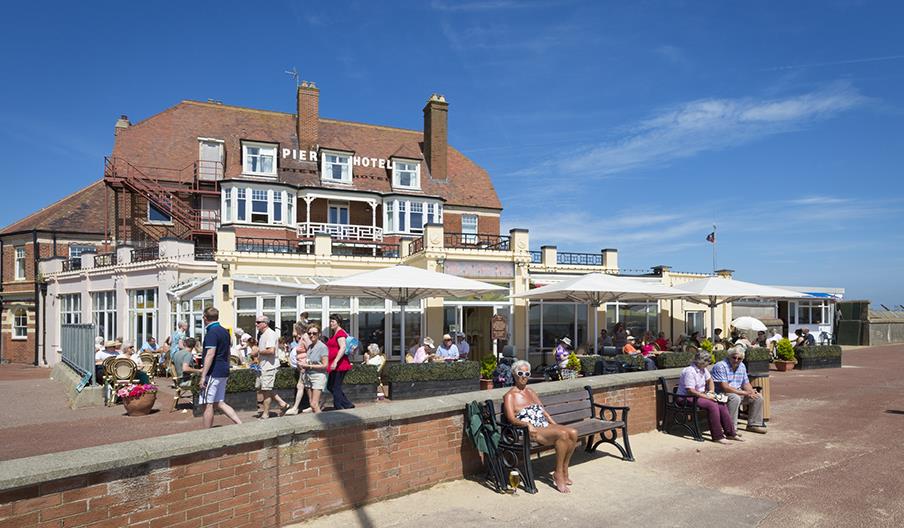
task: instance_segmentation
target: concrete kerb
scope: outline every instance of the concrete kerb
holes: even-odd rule
[[[0,462],[0,491],[7,490],[69,477],[164,461],[175,457],[205,452],[212,450],[266,441],[279,442],[281,438],[288,438],[313,432],[336,429],[356,425],[373,425],[450,413],[462,413],[465,405],[474,400],[501,399],[507,390],[506,388],[449,395],[439,398],[399,401],[342,411],[300,415],[204,430],[193,431],[151,438],[142,446],[140,442],[85,448],[68,451],[65,456],[55,453]],[[680,374],[680,368],[664,370],[595,376],[532,386],[541,397],[580,389],[588,385],[594,390],[623,388],[654,381],[660,377],[673,378]]]

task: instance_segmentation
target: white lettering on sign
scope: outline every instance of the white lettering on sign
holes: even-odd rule
[[[373,157],[350,156],[351,165],[356,166],[371,167],[392,170],[394,165],[391,159],[378,158]],[[303,161],[316,161],[318,157],[315,151],[284,148],[280,150],[282,159],[289,159]],[[321,153],[321,162],[324,162],[327,155],[326,153]]]

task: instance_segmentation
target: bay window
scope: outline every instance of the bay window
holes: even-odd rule
[[[293,191],[287,191],[279,189],[270,189],[249,186],[249,187],[224,188],[221,209],[224,222],[249,222],[259,224],[295,225],[295,196]]]
[[[237,191],[237,221],[242,222],[246,220],[246,190],[240,187]]]
[[[246,142],[242,142],[243,154],[243,173],[249,175],[266,176],[275,177],[277,165],[276,160],[277,150],[277,146],[273,144]]]
[[[279,191],[271,191],[273,195],[273,222],[279,224],[283,222],[282,217],[282,199],[283,193]]]
[[[410,200],[389,200],[384,203],[384,231],[399,233],[421,233],[426,223],[442,223],[442,204]]]
[[[268,192],[266,190],[252,189],[251,212],[251,223],[268,223],[268,203],[267,196]]]

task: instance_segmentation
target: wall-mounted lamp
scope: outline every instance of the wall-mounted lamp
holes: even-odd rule
[[[228,262],[222,262],[221,265],[221,267],[224,273],[228,273],[230,268],[230,266]]]
[[[229,285],[227,284],[223,284],[222,286],[223,298],[225,299],[229,297]]]

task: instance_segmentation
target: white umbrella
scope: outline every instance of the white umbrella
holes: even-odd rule
[[[596,307],[606,302],[613,302],[627,299],[636,300],[674,298],[688,296],[686,292],[662,284],[658,282],[647,281],[601,273],[590,273],[534,289],[517,296],[534,300],[560,300],[565,299],[580,303],[586,303]],[[594,312],[594,351],[598,353],[597,328],[597,318]]]
[[[456,297],[466,295],[475,295],[495,291],[505,290],[504,287],[443,273],[429,271],[424,269],[399,265],[337,279],[325,284],[317,286],[313,291],[319,294],[337,296],[348,296],[365,295],[392,300],[400,306],[401,314],[401,336],[400,351],[404,356],[405,334],[405,308],[411,302],[430,297]]]
[[[767,331],[767,327],[763,322],[756,318],[748,316],[743,316],[738,318],[737,318],[731,322],[731,326],[739,330],[757,331]]]
[[[709,277],[676,285],[679,289],[685,291],[692,300],[706,305],[710,308],[711,320],[711,333],[715,331],[715,317],[714,308],[721,304],[732,302],[744,298],[771,299],[790,299],[809,298],[809,295],[791,290],[719,277]]]

